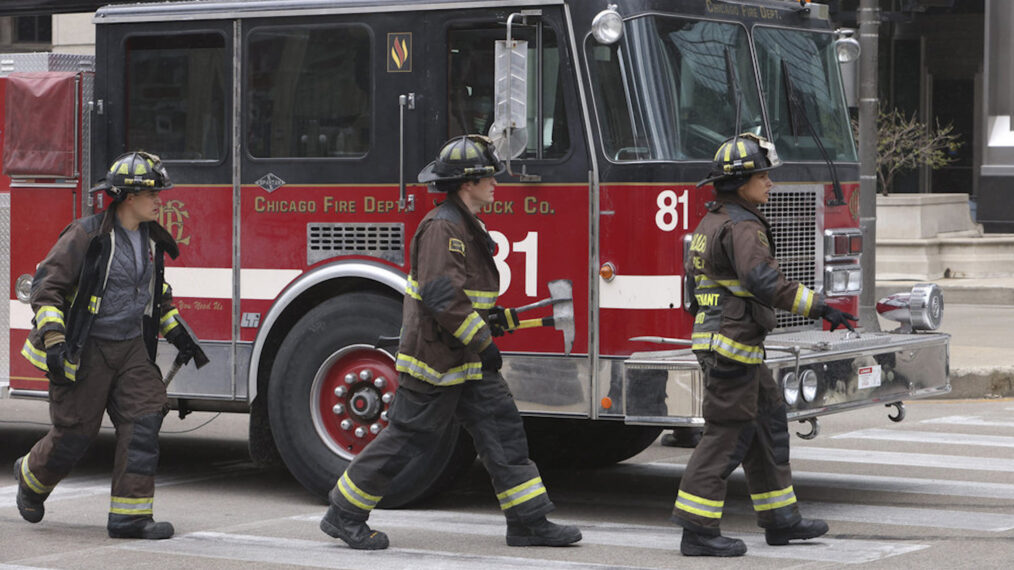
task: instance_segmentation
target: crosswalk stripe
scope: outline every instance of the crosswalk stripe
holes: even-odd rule
[[[832,436],[832,439],[863,439],[895,441],[913,443],[928,443],[950,445],[975,446],[1010,448],[1014,447],[1014,437],[979,434],[945,433],[901,430],[879,429],[874,428],[855,431]]]
[[[239,560],[280,565],[284,564],[323,568],[398,568],[426,570],[472,570],[478,567],[488,570],[530,570],[534,567],[567,569],[642,568],[635,566],[619,566],[517,557],[479,555],[427,550],[391,548],[383,551],[366,551],[354,550],[334,541],[318,541],[209,532],[196,532],[165,541],[140,541],[119,547],[131,550],[183,556],[195,556],[218,559]]]
[[[1014,422],[1006,421],[989,421],[977,416],[944,416],[946,417],[933,418],[920,421],[920,423],[931,424],[959,425],[983,427],[1014,427]]]
[[[933,509],[856,504],[834,503],[807,501],[805,505],[806,514],[820,518],[837,521],[860,522],[870,524],[876,524],[972,530],[983,532],[1003,532],[1014,528],[1014,515],[962,511],[951,509]]]
[[[870,562],[927,548],[928,545],[822,537],[810,543],[820,547],[794,549],[768,546],[761,533],[733,533],[747,543],[749,556],[840,563]],[[503,538],[506,524],[500,514],[482,514],[447,511],[374,511],[370,519],[371,527],[383,530],[402,528],[439,528],[442,533]],[[577,525],[584,536],[580,544],[671,551],[678,556],[681,529],[673,525],[657,526],[612,523],[591,521],[554,519],[557,523]],[[291,518],[317,523],[323,513],[313,515],[302,515]]]
[[[839,448],[795,447],[790,452],[791,460],[800,460],[905,466],[966,470],[1014,472],[1014,459],[910,453],[903,453],[892,451],[859,450]]]

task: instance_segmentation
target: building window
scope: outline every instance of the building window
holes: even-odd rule
[[[41,43],[48,44],[52,42],[52,17],[49,15],[39,15],[35,16],[23,16],[15,17],[13,24],[14,37],[13,39],[15,43]]]

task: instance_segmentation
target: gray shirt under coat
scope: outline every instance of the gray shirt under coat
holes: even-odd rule
[[[142,225],[134,236],[120,225],[117,219],[114,230],[114,249],[109,270],[106,290],[90,332],[91,336],[102,339],[115,341],[131,339],[142,335],[142,318],[151,299],[150,285],[153,268],[150,260],[147,228]]]

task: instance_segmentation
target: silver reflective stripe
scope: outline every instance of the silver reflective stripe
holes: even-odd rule
[[[789,506],[797,502],[792,486],[784,489],[770,492],[757,494],[752,494],[751,497],[755,511],[759,511],[772,510]]]
[[[719,501],[702,498],[680,490],[675,503],[676,508],[698,516],[717,519],[721,518],[724,505],[724,501]]]
[[[477,380],[482,378],[481,362],[469,362],[449,370],[442,374],[438,372],[426,363],[403,353],[398,353],[396,361],[396,369],[431,384],[443,386],[458,384],[468,380]]]
[[[463,290],[472,303],[474,308],[479,309],[489,309],[493,307],[498,297],[498,291],[491,291],[469,290]]]
[[[339,479],[336,486],[339,491],[350,503],[363,510],[370,511],[375,507],[382,497],[369,494],[364,492],[353,483],[346,472]]]
[[[419,286],[418,282],[411,276],[409,276],[406,282],[406,294],[412,298],[421,301],[422,299],[420,294],[418,290]]]
[[[467,346],[481,327],[485,326],[485,323],[476,311],[472,311],[465,319],[453,334],[456,338]]]
[[[112,496],[110,504],[110,513],[125,515],[149,515],[153,513],[153,497],[139,498],[118,497]]]
[[[542,481],[541,477],[536,477],[520,485],[514,487],[497,495],[502,510],[506,510],[513,507],[528,501],[540,495],[546,494],[546,489]]]

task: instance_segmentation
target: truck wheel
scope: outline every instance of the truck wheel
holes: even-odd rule
[[[622,461],[640,453],[655,441],[661,431],[661,427],[628,425],[618,421],[569,419],[538,417],[525,417],[525,426],[528,437],[530,456],[541,467],[576,468],[602,467]]]
[[[401,324],[401,304],[396,300],[374,293],[361,292],[342,295],[324,302],[310,311],[299,320],[283,341],[273,364],[268,387],[268,406],[270,427],[281,456],[292,475],[313,494],[325,498],[347,466],[387,425],[387,411],[396,393],[398,376],[392,354],[374,347],[378,336],[398,336]],[[472,463],[475,453],[465,432],[456,424],[451,424],[446,432],[436,439],[432,448],[412,461],[393,482],[379,506],[393,508],[419,501],[448,487],[455,477]]]

